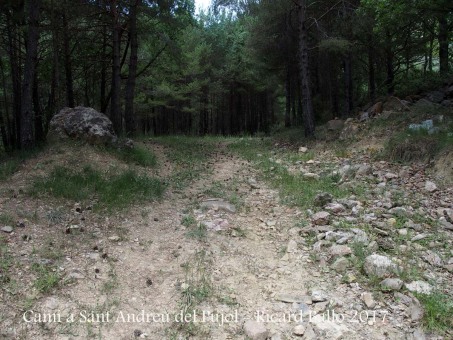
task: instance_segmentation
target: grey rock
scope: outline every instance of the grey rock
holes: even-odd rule
[[[375,302],[372,294],[368,292],[366,292],[362,294],[361,298],[362,300],[368,308],[372,309],[376,306],[376,302]]]
[[[9,226],[5,226],[1,228],[1,232],[2,231],[6,233],[12,233],[14,229],[12,228],[14,227]]]
[[[433,92],[429,92],[426,97],[428,98],[428,100],[434,103],[441,103],[445,98],[445,93],[442,91],[431,91]]]
[[[443,228],[449,230],[453,231],[453,224],[447,221],[448,220],[444,217],[441,217],[439,220],[440,223]]]
[[[385,290],[399,291],[402,287],[404,283],[403,281],[397,278],[388,278],[380,282],[381,287],[384,291]]]
[[[425,334],[422,329],[416,329],[413,334],[412,337],[413,335],[413,340],[426,340],[426,338]]]
[[[408,308],[408,313],[410,317],[413,322],[420,321],[423,317],[424,313],[422,308],[419,304],[413,303],[411,303]]]
[[[304,178],[311,179],[316,179],[316,180],[320,178],[321,177],[317,174],[308,172],[306,173],[304,173],[303,176]]]
[[[404,305],[408,305],[412,303],[412,298],[406,295],[399,292],[395,292],[394,294],[395,300],[404,304]]]
[[[402,102],[399,98],[395,97],[390,97],[384,104],[384,110],[389,111],[394,111],[398,112],[403,111],[408,111],[410,110],[408,106]]]
[[[327,129],[330,131],[341,131],[344,127],[345,124],[343,120],[337,119],[333,120],[331,120],[327,122]]]
[[[79,106],[74,108],[65,108],[63,109],[51,119],[48,137],[49,140],[68,139],[80,139],[92,144],[109,144],[116,143],[117,139],[113,128],[113,124],[107,116],[97,111],[92,108]]]
[[[356,177],[358,177],[372,175],[373,171],[371,166],[367,164],[361,164],[356,173]]]
[[[229,203],[217,198],[212,198],[204,201],[200,204],[201,208],[207,209],[222,210],[230,213],[234,213],[237,211],[236,210],[235,206]]]
[[[323,192],[321,193],[320,193],[315,196],[314,203],[315,206],[323,207],[327,204],[332,202],[333,198],[333,196],[329,193]]]
[[[435,183],[431,181],[426,181],[425,186],[425,190],[431,193],[432,193],[438,190],[438,189]]]
[[[317,329],[326,335],[321,338],[325,339],[334,340],[347,339],[351,339],[351,330],[347,327],[345,323],[341,323],[325,319],[322,315],[316,315],[311,318],[310,322],[313,327]],[[305,332],[307,333],[308,328]]]
[[[330,249],[330,255],[333,256],[343,256],[352,254],[352,252],[351,248],[345,245],[333,245]]]
[[[303,325],[298,325],[296,326],[295,326],[293,330],[293,334],[297,336],[303,336],[306,330],[306,327]]]
[[[81,272],[77,270],[73,270],[73,271],[69,273],[67,277],[69,278],[67,279],[74,279],[78,280],[86,278],[85,277]]]
[[[428,295],[432,293],[433,289],[433,288],[429,283],[422,281],[414,281],[408,284],[405,284],[406,289],[411,292],[419,293],[420,294],[426,294]]]
[[[327,300],[328,299],[328,295],[324,291],[320,290],[313,290],[311,294],[312,301],[316,303],[317,302],[323,302]]]
[[[336,214],[344,212],[346,209],[342,204],[338,203],[330,203],[325,206],[325,209],[331,211]]]
[[[428,249],[423,257],[425,261],[434,266],[441,267],[443,264],[443,262],[439,255]]]
[[[253,320],[249,320],[244,323],[244,331],[247,336],[252,340],[264,340],[268,339],[269,333],[264,324]]]
[[[376,276],[380,278],[385,278],[383,277],[389,276],[398,272],[398,268],[396,264],[389,258],[381,255],[374,254],[369,256],[365,259],[364,268],[365,271],[368,276]]]
[[[298,245],[296,241],[295,240],[291,240],[288,242],[287,249],[287,253],[294,253],[298,251]]]
[[[338,272],[345,272],[347,269],[349,265],[349,260],[343,257],[340,257],[332,264],[331,268]]]
[[[325,225],[329,224],[330,217],[330,213],[323,211],[317,213],[312,216],[312,220],[315,225]]]
[[[413,242],[415,242],[426,238],[430,235],[424,234],[419,234],[415,236],[410,240]]]

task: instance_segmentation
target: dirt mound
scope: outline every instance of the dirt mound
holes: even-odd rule
[[[433,176],[437,179],[443,183],[448,186],[453,184],[453,148],[451,148],[442,153],[436,158],[435,163],[433,170]]]

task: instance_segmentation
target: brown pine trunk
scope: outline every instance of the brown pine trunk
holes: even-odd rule
[[[346,55],[344,62],[344,108],[342,112],[342,117],[343,119],[347,118],[352,111],[353,107],[353,85],[352,70],[352,66],[351,55]]]
[[[120,74],[121,70],[120,37],[120,32],[121,28],[119,24],[119,14],[117,8],[117,1],[112,1],[111,5],[112,25],[112,35],[113,57],[112,74],[111,97],[110,119],[111,119],[115,131],[119,136],[122,132],[122,121],[120,103],[120,91],[121,83]]]
[[[291,125],[291,76],[289,60],[287,65],[286,82],[285,91],[286,99],[285,120],[285,127],[290,127]]]
[[[449,45],[448,32],[449,34],[448,28],[448,24],[447,17],[443,15],[438,17],[439,25],[438,41],[439,47],[439,72],[444,75],[448,73],[449,69],[449,50],[448,52]]]
[[[68,25],[67,16],[65,12],[62,17],[63,21],[63,38],[64,36],[63,42],[64,56],[66,83],[66,105],[69,107],[74,107],[74,94],[73,85],[72,64],[70,42],[69,29]]]
[[[38,51],[39,27],[38,27],[40,12],[40,0],[36,0],[29,3],[29,20],[27,42],[27,51],[24,69],[24,78],[22,86],[22,103],[20,119],[20,144],[21,148],[26,149],[33,147],[35,145],[33,113],[32,97],[33,87],[33,82],[35,78],[36,67]]]
[[[136,78],[137,71],[138,51],[137,24],[137,18],[138,6],[140,6],[141,0],[136,0],[130,7],[130,24],[129,22],[130,49],[129,72],[127,81],[125,99],[125,119],[126,135],[133,135],[136,130],[135,121],[134,102]]]
[[[309,73],[308,43],[308,33],[306,25],[307,0],[299,0],[299,72],[301,85],[302,109],[305,132],[305,136],[313,136],[315,131],[314,113],[313,108],[310,84]]]
[[[375,63],[373,43],[372,38],[369,38],[368,55],[368,77],[369,95],[371,102],[375,103],[376,95],[376,90],[375,69]]]

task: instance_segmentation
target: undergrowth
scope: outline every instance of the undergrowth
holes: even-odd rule
[[[142,200],[150,201],[161,197],[165,188],[160,180],[143,175],[139,175],[130,169],[120,173],[103,176],[100,171],[96,170],[89,166],[85,166],[82,170],[78,171],[69,169],[65,167],[59,166],[52,171],[48,177],[40,178],[36,178],[31,188],[30,193],[35,196],[46,194],[59,198],[63,198],[75,201],[85,201],[90,200],[97,201],[100,207],[111,208],[123,208],[135,202]]]

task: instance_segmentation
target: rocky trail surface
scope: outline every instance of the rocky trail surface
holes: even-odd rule
[[[319,191],[309,209],[285,204],[284,194],[264,180],[263,169],[233,153],[225,143],[217,143],[201,167],[205,169],[182,188],[172,185],[181,166],[171,160],[172,150],[155,142],[146,144],[158,157],[160,168],[155,174],[168,181],[169,187],[161,201],[135,206],[127,211],[105,216],[95,215],[89,206],[75,205],[65,220],[43,227],[37,224],[13,231],[3,230],[10,246],[9,254],[19,259],[26,268],[37,261],[53,261],[50,255],[33,256],[36,245],[26,237],[47,242],[39,233],[55,233],[49,250],[59,249],[65,254],[55,270],[64,278],[62,286],[41,296],[3,289],[0,325],[2,339],[132,339],[137,338],[162,339],[447,339],[452,336],[451,329],[440,336],[421,327],[427,311],[420,299],[450,293],[453,267],[452,238],[453,232],[452,187],[440,188],[426,176],[422,167],[397,165],[360,158],[351,161],[323,152],[307,158],[305,149],[289,158],[279,158],[278,151],[270,153],[268,173],[283,169],[303,186],[308,182],[321,181],[326,174],[336,179],[338,187],[347,192],[351,188],[362,188],[361,194],[348,194],[338,198],[328,192]],[[24,199],[19,195],[1,198],[3,208],[18,204]],[[17,281],[17,286],[29,279],[25,269]],[[70,243],[75,236],[82,240],[75,249]],[[36,201],[33,209],[43,214]],[[16,301],[29,298],[29,305]]]

